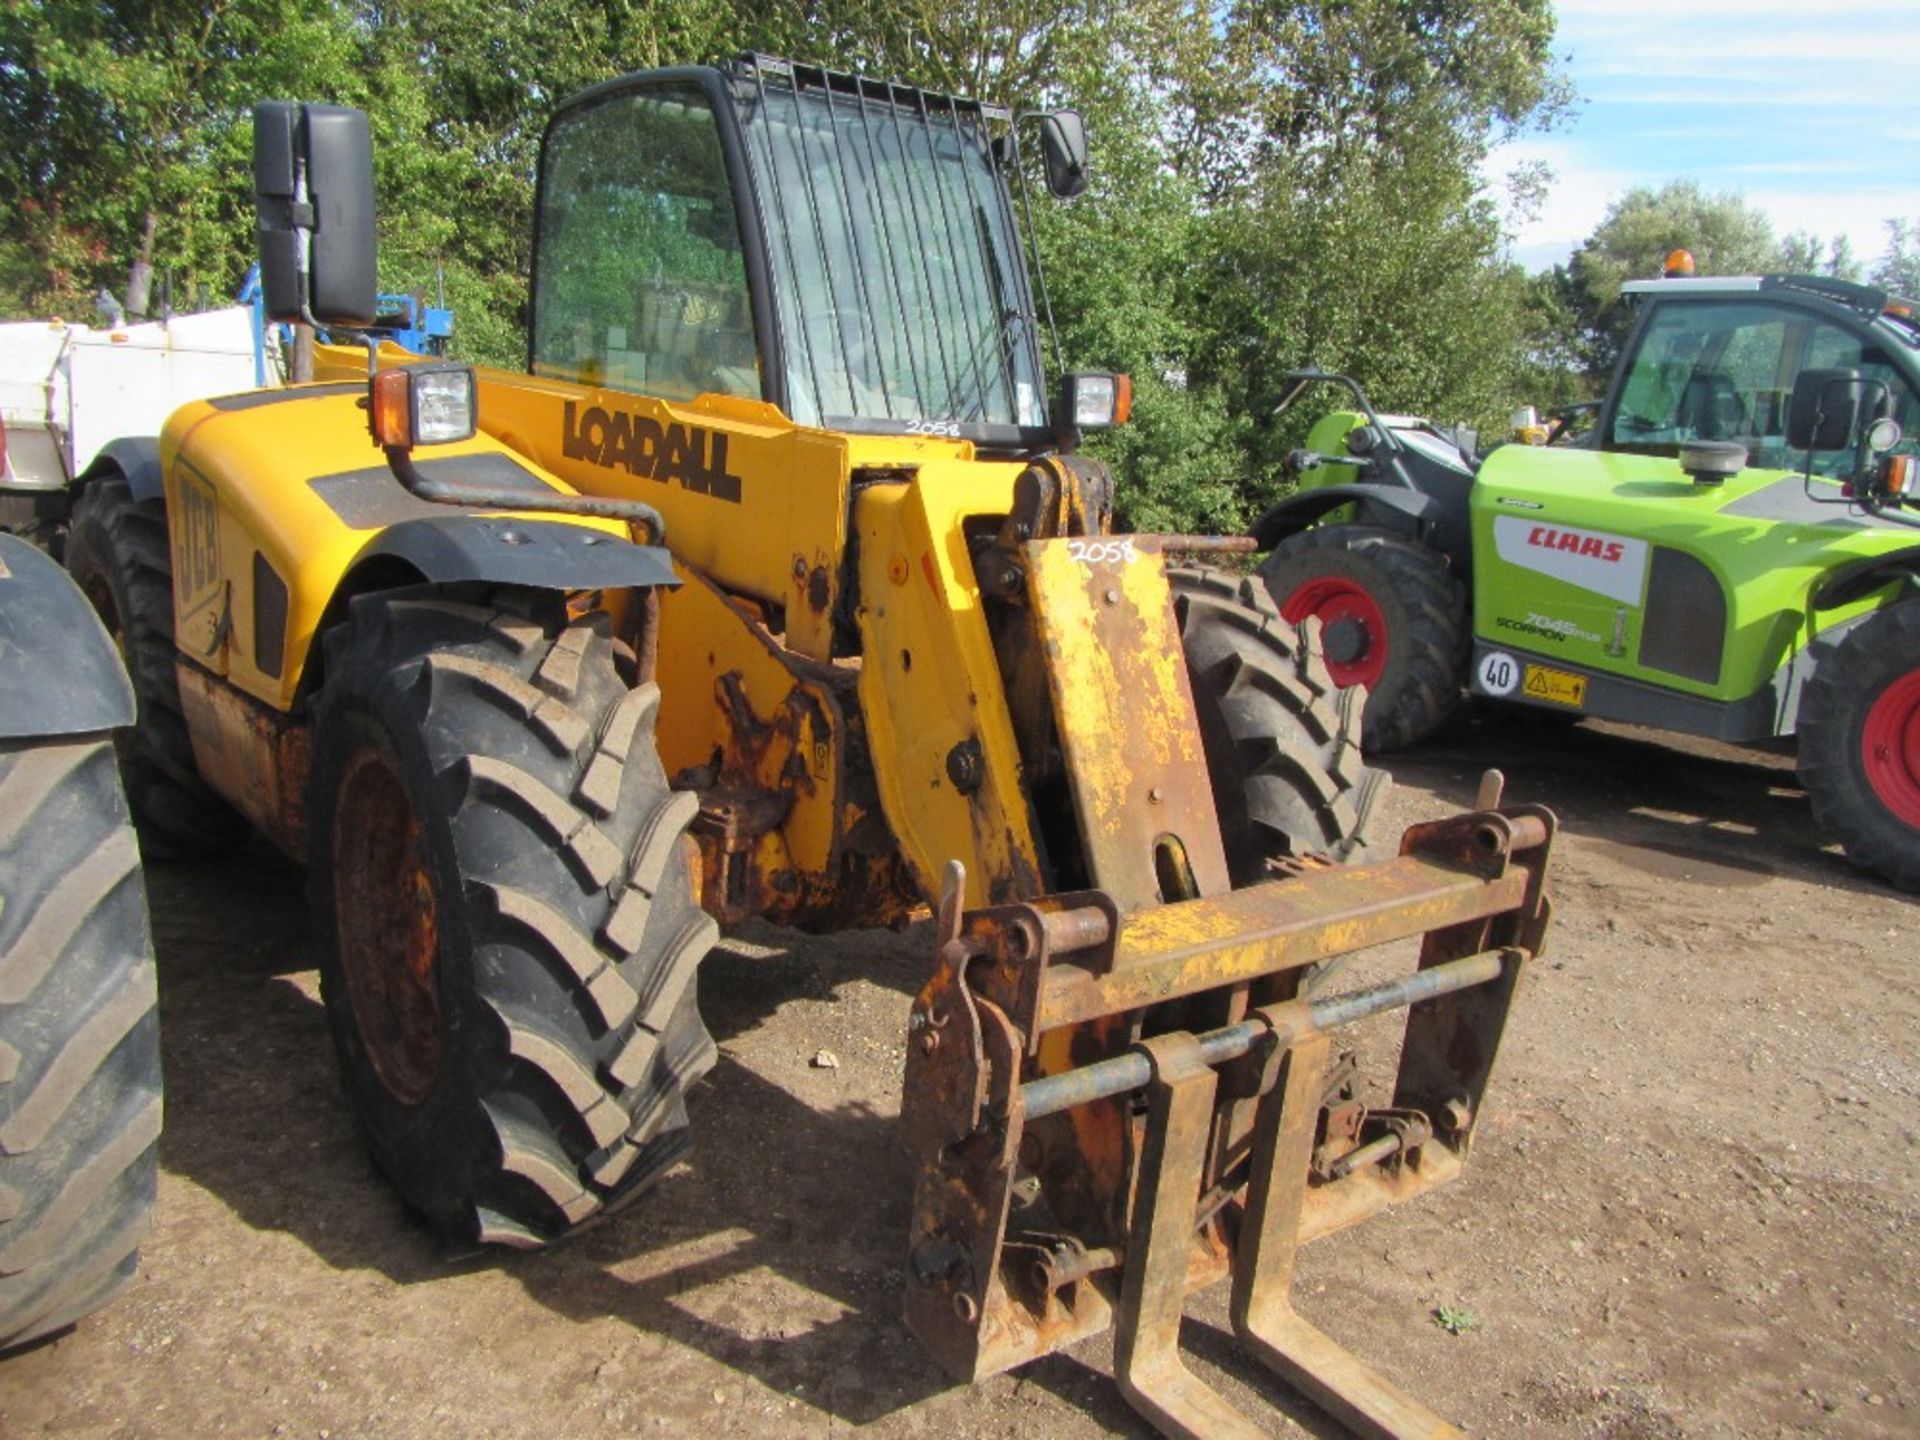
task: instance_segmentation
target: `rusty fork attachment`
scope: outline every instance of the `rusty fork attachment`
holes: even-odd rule
[[[961,913],[959,866],[949,867],[935,971],[912,1007],[902,1121],[917,1170],[905,1317],[925,1345],[956,1377],[978,1380],[1114,1327],[1116,1379],[1130,1403],[1167,1436],[1229,1440],[1266,1434],[1186,1368],[1177,1344],[1186,1295],[1231,1274],[1231,1322],[1243,1347],[1294,1389],[1361,1436],[1449,1436],[1460,1433],[1299,1316],[1289,1300],[1298,1246],[1457,1177],[1467,1154],[1516,984],[1541,947],[1549,916],[1543,881],[1555,818],[1541,807],[1516,806],[1463,814],[1408,830],[1397,858],[1376,865],[1327,868],[1124,916],[1096,890]],[[1372,1109],[1356,1097],[1356,1061],[1333,1050],[1334,1031],[1396,1008],[1408,1011],[1390,1104]],[[1399,978],[1337,995],[1315,982],[1338,956],[1420,935],[1418,967]]]

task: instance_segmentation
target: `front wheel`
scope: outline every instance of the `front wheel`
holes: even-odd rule
[[[1798,722],[1799,774],[1822,830],[1838,840],[1850,860],[1908,891],[1920,892],[1920,599],[1907,599],[1865,619],[1836,642],[1817,642],[1813,676],[1807,687]]]
[[[1403,748],[1429,736],[1448,717],[1461,698],[1468,651],[1466,592],[1441,554],[1387,530],[1359,524],[1333,524],[1306,529],[1282,540],[1258,569],[1285,618],[1297,624],[1311,616],[1320,620],[1328,668],[1338,684],[1368,687],[1365,723],[1369,751],[1380,753]]]
[[[313,899],[322,946],[322,987],[345,1082],[377,1164],[449,1241],[539,1246],[635,1198],[687,1149],[685,1090],[717,1057],[697,1010],[694,975],[718,928],[695,904],[682,837],[697,802],[668,788],[653,742],[657,687],[628,688],[618,673],[605,615],[569,621],[555,599],[510,594],[477,604],[419,593],[362,597],[327,646],[327,678],[318,706],[310,800]]]
[[[1306,631],[1285,620],[1260,582],[1196,567],[1168,571],[1232,883],[1237,887],[1264,878],[1272,861],[1315,853],[1343,862],[1361,859],[1368,846],[1375,809],[1391,784],[1386,775],[1363,764],[1360,742],[1365,690],[1339,687]]]

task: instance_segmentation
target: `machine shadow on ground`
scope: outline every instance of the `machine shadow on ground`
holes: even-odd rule
[[[1393,774],[1463,807],[1472,805],[1480,774],[1489,767],[1503,770],[1508,800],[1545,804],[1556,810],[1568,835],[1586,838],[1601,835],[1616,859],[1659,877],[1675,878],[1682,867],[1707,867],[1718,884],[1757,884],[1774,874],[1859,895],[1898,895],[1882,881],[1849,865],[1836,847],[1823,847],[1789,749],[1749,749],[1636,729],[1523,711],[1470,708],[1454,717],[1431,741],[1375,760]]]
[[[853,1424],[870,1422],[948,1389],[952,1383],[922,1354],[898,1318],[910,1176],[894,1130],[897,1092],[821,1108],[800,1101],[731,1054],[733,1043],[793,1003],[833,1001],[837,989],[859,978],[878,982],[904,1015],[919,978],[913,937],[874,936],[801,951],[776,948],[784,933],[760,926],[746,946],[717,948],[702,970],[702,1007],[723,1058],[692,1094],[695,1156],[629,1211],[551,1251],[529,1255],[504,1250],[451,1261],[371,1165],[339,1086],[326,1019],[314,989],[302,872],[258,843],[223,861],[153,866],[150,884],[158,938],[169,1103],[161,1165],[212,1192],[253,1229],[291,1234],[337,1270],[369,1269],[400,1285],[431,1283],[483,1267],[511,1276],[539,1303],[576,1322],[615,1317]],[[807,1294],[808,1319],[717,1311],[698,1299],[760,1270]],[[1024,1377],[1084,1403],[1097,1388],[1079,1362],[1057,1357]],[[1132,1414],[1112,1395],[1107,1423],[1127,1428]]]
[[[211,1192],[252,1229],[290,1234],[336,1270],[370,1270],[401,1286],[431,1283],[488,1267],[512,1278],[538,1303],[575,1323],[614,1318],[851,1424],[868,1424],[954,1388],[899,1319],[911,1176],[896,1131],[897,1088],[826,1107],[807,1103],[756,1071],[735,1045],[794,1005],[834,1003],[858,980],[867,1006],[899,1007],[903,1035],[906,1000],[918,987],[927,926],[901,936],[873,934],[814,944],[763,925],[715,950],[702,970],[702,1009],[723,1058],[692,1095],[695,1156],[629,1211],[549,1252],[450,1259],[371,1165],[339,1086],[325,1016],[314,990],[302,872],[261,844],[223,861],[153,866],[151,888],[158,937],[170,1114],[161,1145],[162,1166]],[[1016,1378],[1065,1400],[1117,1434],[1152,1435],[1103,1374],[1110,1347],[1096,1341],[1087,1360],[1059,1354],[1024,1368]],[[1214,1326],[1190,1318],[1186,1337],[1200,1366],[1259,1391],[1313,1434],[1337,1435],[1310,1406],[1277,1390]],[[731,1283],[770,1274],[796,1306],[742,1311],[725,1300]],[[782,1033],[781,1054],[805,1038]]]

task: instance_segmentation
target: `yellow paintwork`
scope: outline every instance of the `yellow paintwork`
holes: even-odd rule
[[[226,679],[240,692],[281,712],[291,707],[319,621],[349,565],[380,529],[350,527],[310,486],[312,478],[385,466],[384,456],[369,438],[359,394],[316,389],[315,393],[248,408],[225,409],[201,400],[174,411],[161,435],[160,456],[168,507],[175,576],[176,638],[183,656]],[[280,674],[266,675],[255,665],[254,553],[258,552],[288,586],[287,632]],[[435,458],[498,452],[499,443],[484,435],[420,453]],[[566,518],[571,522],[626,537],[624,523]],[[446,507],[448,516],[469,513]]]
[[[791,796],[785,816],[751,841],[754,871],[781,895],[823,896],[839,881],[840,842],[859,814],[855,782],[870,778],[912,877],[930,897],[948,860],[961,859],[969,872],[969,904],[1035,895],[1044,888],[1008,705],[965,545],[964,520],[1006,514],[1020,462],[978,460],[968,441],[897,436],[863,437],[797,427],[765,403],[709,394],[684,404],[481,368],[477,371],[481,438],[435,455],[502,449],[583,493],[643,499],[661,511],[676,564],[687,584],[662,599],[657,657],[659,746],[669,775],[708,765],[720,751],[750,773],[727,775]],[[344,567],[372,532],[347,532],[305,484],[309,477],[380,463],[351,396],[223,414],[192,406],[169,427],[169,498],[196,464],[219,495],[222,585],[232,587],[232,633],[202,662],[224,667],[237,687],[284,708],[291,700],[314,629]],[[251,670],[251,550],[257,546],[294,590],[285,671],[277,682]],[[694,483],[640,473],[661,449],[609,451],[606,424],[580,429],[594,408],[624,427],[679,427],[695,444]],[[860,656],[833,656],[834,627],[850,549],[857,542]],[[957,790],[946,772],[949,752],[971,738],[982,747],[984,780],[970,797]],[[315,375],[343,380],[364,376],[364,351],[318,346]],[[766,739],[740,745],[721,683],[730,675]],[[845,773],[849,725],[863,727],[872,777]],[[224,603],[226,591],[180,598],[182,619]],[[838,701],[852,691],[859,714],[844,716]],[[738,501],[714,492],[737,480]],[[174,463],[185,442],[190,464]]]
[[[881,798],[903,851],[926,894],[936,894],[942,867],[956,857],[967,866],[968,906],[1038,894],[1041,873],[1005,694],[961,527],[968,515],[1004,515],[1020,465],[955,459],[923,465],[913,482],[867,486],[854,502],[863,602],[859,618],[865,656],[859,687]],[[982,783],[971,797],[960,795],[947,776],[947,757],[956,745],[977,737],[984,762]]]
[[[845,552],[852,473],[858,469],[915,467],[936,460],[972,460],[973,448],[967,441],[903,436],[859,436],[795,426],[779,409],[760,401],[710,393],[676,404],[637,394],[477,366],[479,425],[509,448],[583,493],[641,499],[661,510],[675,557],[729,591],[785,608],[787,648],[823,661],[830,656],[831,612],[839,598],[841,562]],[[577,420],[592,407],[727,437],[727,468],[741,479],[741,499],[736,502],[566,453],[567,407],[572,403]],[[316,348],[316,374],[343,378],[365,372],[364,351],[322,346]],[[807,603],[816,570],[823,573],[827,602],[823,607]]]
[[[679,405],[644,396],[482,368],[478,370],[479,422],[486,431],[585,493],[639,498],[659,509],[668,525],[668,544],[678,559],[729,591],[785,608],[785,646],[801,656],[824,661],[831,654],[831,615],[840,598],[842,560],[846,550],[850,477],[857,467],[917,465],[931,459],[971,456],[967,442],[852,436],[795,426],[777,409],[762,402],[709,393]],[[727,469],[741,480],[738,502],[566,454],[567,406],[571,401],[577,418],[596,408],[726,438]]]
[[[657,667],[662,693],[656,726],[662,761],[669,776],[705,764],[734,739],[723,691],[723,676],[735,674],[755,720],[775,734],[754,758],[753,779],[769,790],[788,789],[795,803],[759,861],[769,871],[791,866],[806,874],[828,874],[836,855],[835,800],[841,780],[842,734],[817,722],[815,709],[838,710],[825,688],[799,679],[785,662],[777,640],[697,573],[663,598]],[[789,732],[781,712],[792,707]],[[805,704],[810,692],[817,705]]]
[[[1028,587],[1037,626],[1048,655],[1047,678],[1086,853],[1087,873],[1128,912],[1161,902],[1154,851],[1164,836],[1177,839],[1200,895],[1229,889],[1228,870],[1182,646],[1162,557],[1151,543],[1125,536],[1028,542]]]
[[[501,442],[584,493],[644,499],[663,513],[668,548],[691,583],[662,604],[659,739],[669,769],[702,763],[726,740],[727,724],[714,689],[719,676],[738,670],[759,719],[775,716],[804,685],[795,662],[829,660],[851,517],[859,532],[862,662],[858,694],[883,808],[921,890],[931,897],[947,859],[963,859],[979,904],[986,894],[1034,894],[1039,870],[1006,703],[963,541],[962,519],[1005,514],[1019,463],[979,461],[966,441],[894,436],[855,436],[794,426],[776,407],[714,393],[683,403],[482,368],[477,373],[480,425]],[[577,421],[592,407],[726,436],[726,469],[741,480],[739,502],[567,453],[568,402]],[[796,764],[809,783],[795,785],[780,852],[762,851],[762,866],[790,863],[804,875],[830,879],[844,789],[833,757],[810,732]],[[946,778],[946,756],[953,746],[977,734],[985,757],[986,781],[969,801]],[[776,639],[700,584],[774,606],[785,627]],[[911,472],[912,483],[866,485],[853,497],[855,470]],[[891,560],[911,556],[912,585],[905,595],[888,573]],[[777,784],[790,751],[762,759],[763,782]],[[923,657],[917,672],[899,664],[902,653]],[[769,665],[790,671],[783,694]]]

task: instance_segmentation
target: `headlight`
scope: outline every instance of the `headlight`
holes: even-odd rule
[[[1063,378],[1064,409],[1077,429],[1095,428],[1124,423],[1130,414],[1131,394],[1130,377],[1124,374],[1102,373],[1073,373]]]
[[[464,365],[432,364],[405,366],[378,372],[371,384],[371,428],[377,444],[403,447],[451,443],[469,438],[475,433],[475,383],[472,368]]]

